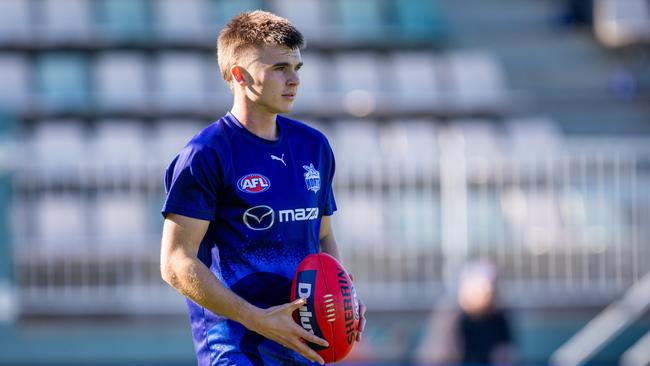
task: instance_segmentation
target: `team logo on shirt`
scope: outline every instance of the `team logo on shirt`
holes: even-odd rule
[[[252,193],[258,193],[263,192],[269,189],[271,185],[270,180],[266,177],[260,174],[247,174],[239,179],[237,183],[238,189],[243,192]]]
[[[312,191],[316,194],[320,189],[320,175],[319,171],[314,168],[313,164],[311,162],[309,166],[305,165],[301,166],[307,171],[304,174],[305,182],[308,190]]]

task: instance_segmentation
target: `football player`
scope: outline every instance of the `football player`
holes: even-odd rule
[[[169,165],[165,177],[166,199],[162,210],[164,221],[161,249],[161,271],[163,279],[187,298],[194,343],[199,365],[301,365],[324,361],[303,340],[327,347],[326,341],[303,329],[293,321],[292,313],[304,304],[302,299],[289,303],[291,280],[299,263],[306,255],[322,251],[341,259],[332,231],[331,218],[336,209],[332,186],[335,164],[333,154],[325,135],[301,122],[279,115],[292,110],[300,82],[299,71],[303,64],[300,51],[304,45],[302,34],[287,20],[262,10],[237,14],[220,32],[217,47],[218,64],[223,78],[233,92],[233,106],[227,114],[195,135]],[[365,306],[360,302],[361,321],[357,340],[361,339],[365,321]]]

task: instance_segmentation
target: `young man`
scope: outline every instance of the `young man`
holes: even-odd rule
[[[302,65],[300,50],[303,46],[303,37],[289,21],[267,12],[256,11],[235,16],[223,29],[218,40],[219,67],[234,96],[231,112],[196,135],[170,164],[165,177],[167,196],[162,212],[165,217],[161,253],[161,270],[164,280],[187,297],[195,348],[200,365],[301,365],[324,361],[303,340],[326,346],[326,342],[298,326],[291,314],[303,304],[303,300],[289,302],[291,280],[299,262],[308,254],[323,251],[341,259],[332,230],[330,217],[336,209],[332,188],[334,157],[327,140],[321,133],[300,122],[277,115],[291,111],[299,84],[298,71]],[[365,324],[365,307],[360,304],[361,322],[358,341]]]

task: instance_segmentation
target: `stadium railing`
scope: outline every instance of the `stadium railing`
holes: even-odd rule
[[[543,140],[537,127],[527,140],[515,142],[525,131],[494,131],[494,126],[475,119],[444,126],[429,120],[381,122],[352,120],[327,126],[337,158],[336,193],[339,210],[333,222],[346,265],[355,274],[359,292],[374,309],[427,308],[455,285],[456,275],[465,261],[479,257],[491,259],[500,269],[504,300],[510,306],[538,306],[560,304],[606,304],[624,291],[650,269],[649,251],[644,244],[650,235],[646,224],[650,205],[650,194],[644,189],[650,181],[650,151],[646,140],[604,138],[580,140],[550,133]],[[170,138],[177,126],[170,121],[169,130],[136,132],[138,128],[98,128],[90,138],[74,128],[53,127],[60,134],[40,133],[40,140],[19,143],[25,150],[40,144],[43,154],[35,154],[33,160],[17,165],[13,181],[14,202],[12,208],[14,264],[22,311],[29,313],[138,312],[142,303],[157,297],[161,313],[183,312],[182,298],[161,281],[157,264],[161,219],[158,211],[163,200],[162,173],[172,151],[178,150],[186,137]],[[119,139],[124,150],[116,154],[110,146]],[[79,154],[84,160],[65,159]]]

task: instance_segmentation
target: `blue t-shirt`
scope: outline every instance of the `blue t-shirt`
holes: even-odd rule
[[[332,188],[335,164],[333,154],[325,135],[300,122],[280,116],[276,119],[280,138],[275,141],[264,140],[249,131],[229,113],[196,135],[174,159],[168,168],[165,176],[166,200],[162,211],[210,221],[209,227],[200,245],[198,257],[224,285],[249,302],[263,309],[289,302],[291,281],[298,264],[306,255],[320,251],[319,233],[321,216],[331,216],[336,209]],[[188,300],[192,332],[199,365],[275,365],[312,364],[308,360],[296,353],[247,329],[238,323],[218,315]]]

